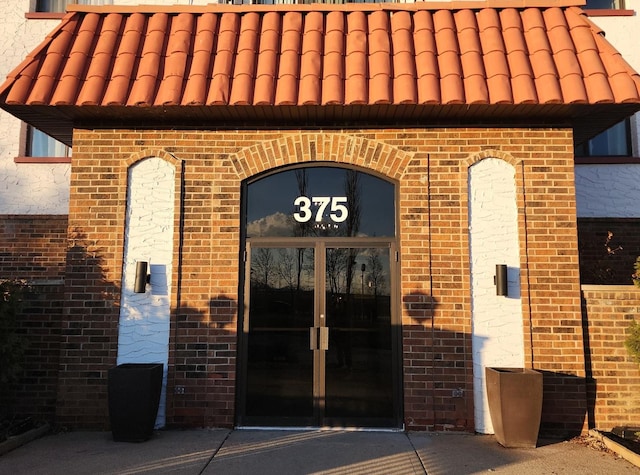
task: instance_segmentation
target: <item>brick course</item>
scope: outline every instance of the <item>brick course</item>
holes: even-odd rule
[[[591,416],[590,425],[606,432],[616,426],[623,425],[637,426],[640,419],[640,395],[637,388],[640,383],[640,365],[628,354],[624,344],[628,328],[634,320],[640,320],[640,289],[631,285],[623,286],[604,286],[586,285],[582,287],[583,303],[583,322],[585,334],[585,351],[587,363],[588,398]]]
[[[0,268],[2,272],[1,278],[12,278],[34,280],[42,280],[63,279],[65,271],[67,215],[3,215],[0,221]]]
[[[76,130],[68,250],[66,216],[5,216],[0,224],[2,276],[40,280],[23,316],[23,330],[31,340],[24,379],[13,387],[7,405],[51,420],[57,407],[57,422],[74,427],[107,428],[106,373],[116,359],[127,167],[148,156],[159,156],[177,165],[176,197],[184,196],[184,203],[176,203],[176,242],[174,282],[178,283],[178,262],[183,266],[179,288],[174,284],[167,414],[169,426],[232,426],[234,421],[238,298],[240,187],[241,180],[276,166],[314,160],[357,164],[387,175],[399,183],[399,247],[401,251],[401,290],[405,423],[408,429],[473,430],[470,284],[468,271],[467,168],[480,159],[493,156],[510,162],[516,169],[521,253],[521,287],[527,364],[543,371],[546,382],[542,433],[568,436],[586,428],[586,413],[591,426],[606,430],[618,424],[637,424],[636,386],[640,380],[637,363],[630,360],[623,346],[626,326],[640,314],[639,293],[631,287],[583,287],[583,312],[581,321],[572,173],[571,137],[569,131],[548,129],[405,129],[401,130],[298,132]],[[579,219],[581,240],[585,230],[608,231],[612,220]],[[633,239],[636,222],[615,219],[615,238]],[[464,398],[452,398],[452,389],[464,389]],[[187,388],[184,395],[172,394],[176,384]],[[64,317],[62,279],[64,275]]]

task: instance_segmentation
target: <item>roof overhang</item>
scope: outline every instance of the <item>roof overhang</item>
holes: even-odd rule
[[[621,57],[599,30],[573,2],[554,0],[541,2],[474,2],[394,4],[304,5],[243,5],[100,7],[74,6],[58,26],[9,76],[0,89],[0,107],[70,146],[74,128],[174,128],[285,127],[466,126],[573,127],[577,144],[640,110],[640,77]]]
[[[319,128],[424,127],[428,128],[453,126],[458,127],[562,127],[573,128],[576,143],[581,143],[639,110],[638,104],[559,105],[449,105],[396,105],[262,106],[243,105],[237,106],[158,106],[146,107],[124,106],[81,106],[4,105],[3,109],[70,146],[74,128],[187,129],[210,129],[292,127]]]

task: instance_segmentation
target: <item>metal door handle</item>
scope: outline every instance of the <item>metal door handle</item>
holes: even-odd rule
[[[319,339],[319,349],[324,350],[328,350],[329,348],[329,331],[328,327],[324,326],[319,328],[320,332]]]
[[[329,331],[328,327],[323,326],[319,327],[309,327],[310,333],[309,332],[310,343],[310,350],[328,350],[329,342]]]
[[[316,331],[318,327],[311,327],[309,328],[310,332],[310,350],[314,350],[318,349],[318,336]]]

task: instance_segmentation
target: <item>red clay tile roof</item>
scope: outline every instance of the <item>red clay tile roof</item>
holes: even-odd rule
[[[524,123],[562,122],[582,125],[585,137],[640,109],[640,78],[578,7],[478,8],[417,4],[385,4],[170,7],[75,7],[49,36],[12,72],[0,89],[1,107],[70,144],[72,124],[90,124],[207,125],[263,123],[299,124],[352,123],[481,123],[519,120]]]

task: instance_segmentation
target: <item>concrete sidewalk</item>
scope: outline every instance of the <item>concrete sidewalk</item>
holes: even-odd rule
[[[157,431],[151,440],[141,443],[114,442],[108,432],[76,432],[45,436],[0,457],[0,474],[58,474],[63,475],[86,474],[148,474],[152,473],[193,474],[265,474],[289,475],[302,474],[398,474],[459,475],[491,472],[522,475],[561,474],[640,474],[640,469],[623,459],[576,442],[544,442],[536,449],[505,449],[498,444],[493,436],[461,434],[382,432],[237,430],[213,430]]]

